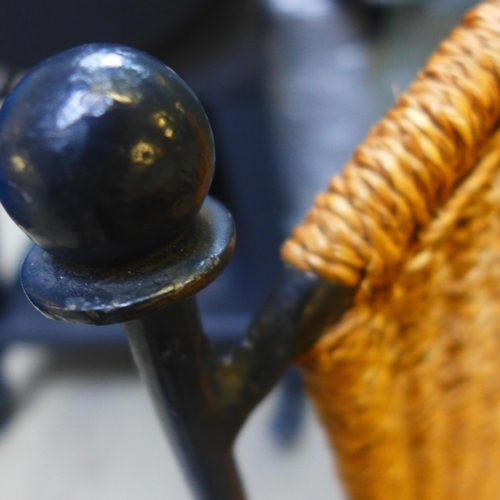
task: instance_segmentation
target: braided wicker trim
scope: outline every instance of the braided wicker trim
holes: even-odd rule
[[[344,169],[343,174],[332,179],[328,191],[318,195],[303,224],[296,228],[282,248],[282,258],[303,270],[313,270],[326,279],[354,287],[362,281],[365,287],[383,284],[392,279],[395,268],[418,231],[429,224],[439,208],[448,198],[456,185],[475,165],[485,143],[500,117],[500,1],[492,0],[481,5],[467,14],[462,23],[438,49],[406,93],[399,98],[395,106],[370,132]]]

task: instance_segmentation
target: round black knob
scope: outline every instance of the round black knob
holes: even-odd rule
[[[7,98],[0,112],[0,198],[8,213],[36,244],[55,256],[86,264],[116,263],[145,254],[170,242],[193,223],[208,190],[213,173],[214,153],[212,133],[206,116],[198,100],[182,80],[161,62],[139,51],[116,45],[94,44],[74,48],[50,58],[33,69]]]

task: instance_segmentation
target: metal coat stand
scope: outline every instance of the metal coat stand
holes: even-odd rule
[[[232,454],[233,441],[247,416],[280,378],[293,359],[312,345],[327,322],[337,319],[349,306],[353,291],[327,283],[314,274],[288,267],[239,346],[225,357],[215,352],[203,331],[195,295],[221,274],[232,254],[235,242],[234,223],[226,209],[212,198],[203,202],[213,174],[214,155],[210,126],[197,99],[177,75],[155,59],[127,47],[95,44],[68,50],[36,66],[6,99],[0,115],[0,196],[7,211],[35,243],[22,266],[21,281],[31,303],[47,317],[66,322],[99,325],[124,323],[134,359],[155,401],[159,416],[177,450],[196,498],[207,500],[242,500],[244,495]],[[325,307],[337,303],[326,316]]]

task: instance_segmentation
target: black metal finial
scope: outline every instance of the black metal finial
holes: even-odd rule
[[[170,241],[192,224],[205,198],[213,175],[214,151],[211,129],[200,103],[184,82],[163,63],[140,51],[116,45],[92,44],[71,49],[46,60],[31,71],[7,98],[0,115],[0,196],[6,210],[35,243],[52,254],[76,262],[99,265],[120,262],[145,254]]]
[[[134,319],[170,301],[194,294],[217,276],[225,266],[232,252],[234,241],[232,220],[225,210],[209,199],[201,210],[213,175],[214,151],[211,129],[200,103],[184,82],[164,64],[144,53],[127,47],[104,44],[92,44],[75,48],[52,57],[31,70],[7,98],[0,112],[0,198],[8,213],[36,244],[23,265],[22,280],[26,293],[35,306],[47,316],[68,321],[106,324]]]

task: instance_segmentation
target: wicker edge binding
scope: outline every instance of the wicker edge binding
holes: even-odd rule
[[[443,42],[405,94],[400,97],[393,108],[371,130],[365,140],[357,149],[341,175],[332,178],[328,190],[318,195],[304,222],[295,229],[282,248],[282,258],[302,270],[314,271],[327,280],[350,286],[362,285],[366,289],[391,281],[409,245],[419,231],[427,226],[459,182],[475,165],[500,116],[500,1],[492,0],[480,5],[468,13],[459,27]]]

